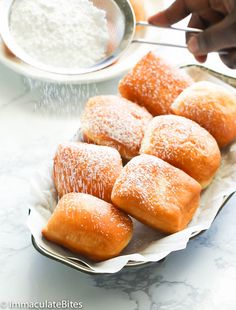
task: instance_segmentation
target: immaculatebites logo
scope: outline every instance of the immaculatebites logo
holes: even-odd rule
[[[0,309],[50,309],[61,309],[65,310],[70,309],[82,309],[83,307],[83,302],[81,301],[72,301],[68,300],[54,301],[50,301],[46,300],[44,301],[25,302],[9,301],[0,301]]]

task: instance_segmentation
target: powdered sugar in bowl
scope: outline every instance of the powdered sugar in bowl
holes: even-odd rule
[[[94,83],[104,81],[111,80],[126,73],[130,68],[134,66],[141,57],[151,50],[156,50],[156,46],[152,46],[144,44],[130,44],[122,54],[117,61],[113,62],[109,66],[97,71],[80,74],[63,74],[46,71],[35,67],[23,61],[9,52],[0,35],[0,63],[1,63],[12,70],[20,74],[31,78],[48,82],[68,84],[81,84]],[[151,15],[155,12],[162,10],[164,6],[163,0],[155,1],[157,0],[142,0],[143,6],[143,12],[146,17]],[[146,40],[154,40],[161,39],[161,33],[158,34],[155,28],[151,27],[147,27],[142,29],[138,28],[135,33],[135,38],[139,38],[141,37]],[[8,10],[7,6],[11,6],[12,0],[0,0],[0,31],[2,31],[2,25],[8,29]],[[121,28],[119,28],[120,34],[121,36]],[[101,0],[97,0],[98,3]],[[95,0],[93,0],[94,4]]]
[[[114,62],[125,48],[129,46],[130,40],[124,40],[125,37],[130,38],[134,35],[134,15],[129,2],[122,0],[102,1],[96,0],[92,1],[86,0],[52,0],[49,2],[46,0],[2,0],[0,26],[2,38],[10,50],[20,59],[36,68],[50,72],[62,74],[81,74],[96,71],[109,65]],[[132,23],[132,27],[127,27],[127,23]],[[129,28],[129,33],[124,32]],[[133,16],[130,20],[127,16]]]

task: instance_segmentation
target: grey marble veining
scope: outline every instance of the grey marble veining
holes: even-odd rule
[[[116,275],[97,276],[92,278],[98,287],[105,287],[108,289],[114,289],[119,288],[128,294],[130,298],[136,300],[137,304],[137,309],[205,309],[228,309],[230,303],[236,306],[236,299],[233,295],[233,287],[218,287],[219,283],[215,283],[215,279],[223,278],[225,274],[230,274],[234,280],[236,275],[229,272],[230,269],[235,270],[236,256],[236,252],[235,241],[229,246],[226,240],[231,241],[236,233],[236,226],[234,225],[236,212],[233,208],[235,202],[232,200],[222,211],[214,223],[210,230],[197,237],[191,241],[185,250],[171,254],[162,263],[155,263],[148,266],[132,270],[124,270]],[[220,290],[224,288],[224,297],[223,301],[217,298],[216,289]],[[148,301],[149,308],[147,308],[147,302],[143,304],[144,300]],[[222,231],[224,236],[222,241]]]

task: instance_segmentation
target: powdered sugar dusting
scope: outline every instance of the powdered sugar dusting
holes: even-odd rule
[[[63,214],[67,221],[70,217],[72,221],[76,221],[80,228],[86,231],[91,231],[112,240],[111,232],[115,229],[119,228],[119,234],[115,236],[120,240],[123,236],[132,231],[132,222],[128,216],[122,211],[116,208],[111,204],[104,201],[96,197],[87,194],[79,193],[71,193],[64,196],[59,202],[56,210],[60,210]]]
[[[112,195],[113,201],[117,203],[117,205],[135,217],[142,212],[146,215],[143,219],[144,222],[147,221],[160,217],[161,218],[162,214],[170,215],[174,212],[178,218],[179,214],[184,213],[186,208],[190,207],[191,201],[196,194],[200,195],[201,188],[199,184],[182,171],[172,166],[160,159],[154,156],[145,154],[134,158],[124,167],[120,176],[115,183]],[[176,226],[175,217],[170,221],[173,221],[173,226]]]
[[[141,155],[134,158],[123,168],[122,172],[115,185],[114,190],[115,196],[124,197],[128,198],[132,197],[136,200],[138,200],[139,204],[147,208],[153,209],[155,200],[154,198],[158,191],[158,195],[163,202],[163,206],[165,204],[164,200],[168,200],[169,198],[166,194],[166,190],[169,186],[172,192],[174,188],[170,186],[170,180],[172,179],[169,173],[164,173],[163,169],[167,164],[153,156],[147,155]],[[155,175],[155,181],[154,183],[153,175]]]
[[[182,92],[182,93],[171,106],[173,112],[178,115],[184,116],[197,122],[211,133],[217,141],[220,147],[222,147],[231,142],[236,138],[236,97],[227,89],[221,86],[206,81],[202,81],[193,84],[193,85]]]
[[[59,145],[54,161],[54,180],[59,196],[63,196],[67,193],[74,192],[79,192],[91,194],[109,202],[113,185],[120,173],[122,168],[122,163],[120,155],[115,149],[103,146],[99,146],[82,143],[67,143]]]
[[[57,117],[60,116],[80,116],[86,102],[92,96],[98,95],[99,92],[98,85],[94,83],[74,84],[63,84],[51,83],[33,79],[28,77],[24,77],[23,82],[26,92],[37,93],[37,100],[33,100],[31,103],[31,107],[34,102],[34,108],[38,114],[44,114]]]
[[[148,123],[153,117],[143,108],[134,103],[122,98],[115,96],[98,96],[90,99],[86,105],[85,110],[81,118],[81,124],[82,132],[92,141],[98,144],[107,145],[117,148],[123,157],[130,158],[138,154],[141,144],[142,139],[144,135],[144,131]]]
[[[130,241],[133,231],[133,227],[131,219],[124,213],[116,208],[112,205],[93,196],[79,193],[71,193],[64,196],[59,202],[47,225],[46,225],[42,231],[43,236],[50,241],[54,242],[65,247],[75,253],[79,253],[92,260],[99,261],[111,258],[117,256]]]
[[[193,82],[191,78],[181,71],[168,63],[167,61],[155,55],[155,54],[151,52],[142,58],[130,73],[122,79],[119,85],[119,90],[122,96],[137,103],[142,106],[146,107],[148,111],[154,115],[169,114],[171,105],[176,98],[186,87],[190,86]]]
[[[154,155],[183,170],[201,183],[202,179],[209,181],[219,167],[221,158],[219,149],[215,140],[207,131],[194,122],[183,117],[172,115],[168,115],[164,116],[156,116],[149,124],[145,134],[141,149],[141,153]]]

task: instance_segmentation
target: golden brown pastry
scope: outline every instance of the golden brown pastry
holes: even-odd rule
[[[16,61],[17,60],[16,56],[12,52],[5,43],[1,42],[3,46],[3,50],[4,52],[7,57],[13,59],[14,57]]]
[[[123,169],[121,174],[115,183],[112,193],[112,201],[117,207],[131,215],[138,220],[152,227],[167,233],[173,233],[184,229],[191,220],[199,204],[201,185],[185,173],[160,159],[151,155],[141,155],[132,159]]]
[[[150,122],[145,133],[140,153],[154,155],[160,158],[174,166],[184,171],[201,184],[203,188],[208,187],[220,165],[221,157],[220,151],[215,140],[206,130],[196,123],[186,118],[173,115],[166,115],[164,116],[157,116]]]
[[[165,60],[161,58],[154,53],[150,52],[140,60],[137,64],[119,83],[119,90],[121,95],[125,98],[145,107],[152,115],[157,116],[155,115],[169,114],[171,105],[178,96],[184,89],[192,84],[192,79],[184,73],[171,65]]]
[[[174,114],[186,117],[198,123],[212,134],[218,143],[219,147],[223,147],[232,142],[236,137],[236,96],[232,94],[229,90],[219,85],[214,84],[210,82],[202,81],[196,83],[184,90],[180,96],[175,101],[170,108]]]
[[[84,111],[81,117],[81,130],[84,136],[85,141],[97,144],[110,146],[116,148],[120,153],[123,158],[129,159],[137,155],[138,155],[145,129],[147,124],[153,117],[146,111],[146,109],[141,107],[136,104],[118,96],[99,96],[90,99],[87,103]]]
[[[90,259],[96,261],[102,261],[117,256],[127,245],[132,237],[133,227],[131,219],[127,215],[110,204],[102,200],[90,195],[78,193],[71,193],[64,196],[59,202],[54,212],[42,232],[43,236],[48,240],[65,247],[73,252],[81,254]]]
[[[147,18],[145,10],[144,1],[145,0],[130,0],[130,2],[134,10],[135,15],[136,17],[136,21],[145,21]]]
[[[76,192],[87,193],[105,200],[109,202],[111,201],[111,194],[112,188],[116,179],[119,175],[123,167],[121,157],[117,150],[109,147],[82,143],[69,142],[64,144],[59,145],[54,160],[53,175],[54,181],[59,197],[71,192]]]

